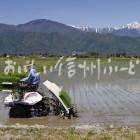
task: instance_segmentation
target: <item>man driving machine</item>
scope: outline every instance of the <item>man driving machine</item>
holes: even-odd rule
[[[28,76],[20,80],[20,82],[22,82],[24,86],[24,87],[28,88],[32,90],[37,90],[40,82],[40,72],[39,74],[33,66],[33,64],[29,64],[31,65],[28,65]]]

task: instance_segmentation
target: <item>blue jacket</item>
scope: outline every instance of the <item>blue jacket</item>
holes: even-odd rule
[[[22,79],[21,81],[23,81],[28,84],[35,85],[35,84],[39,84],[40,80],[40,73],[39,73],[35,70],[37,69],[31,68],[29,73],[27,77]]]

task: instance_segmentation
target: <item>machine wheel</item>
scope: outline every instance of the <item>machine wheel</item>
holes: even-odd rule
[[[44,99],[35,105],[34,106],[35,111],[36,113],[35,114],[37,115],[34,115],[39,117],[40,116],[45,116],[49,115],[50,110],[50,106],[49,103],[48,98],[42,98]]]
[[[9,112],[9,117],[14,118],[23,118],[30,117],[31,113],[30,114],[30,109],[24,108],[26,107],[19,105],[18,105],[11,107],[11,108]]]

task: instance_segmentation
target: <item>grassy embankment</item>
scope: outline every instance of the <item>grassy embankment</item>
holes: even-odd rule
[[[0,128],[0,140],[6,139],[9,140],[29,140],[27,139],[34,140],[57,140],[55,139],[60,140],[139,140],[140,138],[140,129],[120,128],[114,128],[98,129],[97,130],[95,129],[90,130],[90,129],[85,130],[83,129],[77,129],[73,128],[65,129],[45,128],[36,127],[30,128],[14,128],[7,127],[3,128]]]

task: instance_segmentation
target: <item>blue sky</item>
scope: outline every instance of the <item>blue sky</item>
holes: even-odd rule
[[[38,19],[48,19],[56,21],[70,25],[86,25],[94,27],[116,26],[124,25],[128,23],[133,21],[137,21],[140,22],[140,0],[0,0],[0,23],[14,24],[18,24],[27,22],[31,20]]]

